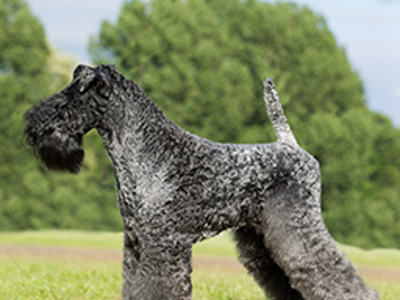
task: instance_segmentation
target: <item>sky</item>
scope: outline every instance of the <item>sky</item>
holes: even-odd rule
[[[359,74],[364,83],[367,104],[370,109],[383,114],[390,118],[396,127],[400,129],[400,0],[297,0],[292,2],[310,7],[314,12],[324,16],[339,45],[344,48],[351,65]],[[32,11],[40,20],[44,26],[49,42],[60,52],[74,56],[79,62],[86,63],[91,62],[87,49],[90,36],[96,36],[99,32],[102,21],[107,20],[112,22],[116,21],[124,0],[27,0]]]

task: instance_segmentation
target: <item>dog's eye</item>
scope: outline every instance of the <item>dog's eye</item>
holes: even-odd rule
[[[72,98],[69,103],[70,105],[74,106],[78,106],[80,102],[79,98]]]

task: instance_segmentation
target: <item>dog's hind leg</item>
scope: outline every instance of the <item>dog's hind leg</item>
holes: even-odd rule
[[[281,300],[303,300],[303,299],[299,292],[290,287],[288,278],[277,264],[273,260],[264,245],[263,240],[263,236],[256,233],[254,229],[250,228],[242,228],[234,231],[234,236],[237,243],[237,247],[240,253],[239,259],[263,290],[270,299]]]
[[[367,288],[347,258],[338,250],[334,241],[329,234],[323,222],[317,200],[319,192],[291,182],[290,186],[282,186],[274,189],[268,196],[269,204],[265,208],[262,218],[262,229],[264,236],[264,243],[274,261],[278,264],[289,279],[290,285],[301,293],[306,300],[334,300],[338,299],[349,300],[374,300],[379,299],[378,294]]]

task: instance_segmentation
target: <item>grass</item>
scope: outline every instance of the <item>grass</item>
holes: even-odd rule
[[[246,274],[230,274],[219,272],[212,273],[201,271],[195,271],[193,275],[193,299],[196,300],[245,300],[255,300],[266,299],[260,288],[256,284],[253,279]]]
[[[84,248],[103,249],[121,249],[123,237],[121,232],[99,232],[69,231],[44,230],[46,231],[38,231],[6,232],[0,232],[0,244],[15,245],[30,245],[45,246],[68,247]],[[226,257],[236,257],[236,252],[235,247],[230,238],[228,233],[224,233],[216,237],[195,245],[194,250],[195,255]]]
[[[122,233],[118,232],[96,232],[74,231],[66,231],[48,230],[46,231],[34,231],[12,232],[13,233],[4,232],[0,233],[0,244],[17,245],[31,245],[69,247],[101,249],[122,249]],[[400,268],[400,250],[394,249],[386,249],[364,250],[355,247],[343,245],[338,246],[349,258],[354,263],[358,265],[365,266],[395,267]],[[199,243],[194,246],[194,255],[220,257],[236,257],[237,255],[235,247],[228,233],[226,232],[214,238]]]
[[[122,283],[120,266],[113,264],[81,264],[62,262],[42,261],[38,262],[30,261],[8,261],[0,260],[0,299],[14,300],[64,299],[78,300],[97,299],[120,299],[120,292]],[[194,271],[193,276],[193,299],[202,300],[219,299],[217,300],[263,299],[263,294],[256,284],[245,274],[231,275],[219,272],[211,274],[203,271]]]
[[[120,269],[118,265],[106,264],[87,264],[49,261],[16,260],[0,261],[0,291],[1,289],[0,299],[4,300],[9,299],[22,300],[31,299],[33,300],[40,299],[120,299],[120,293],[121,283]]]
[[[44,230],[46,231],[33,231],[11,232],[13,233],[5,232],[0,233],[0,244],[17,245],[30,245],[72,247],[92,248],[103,249],[118,249],[122,248],[122,239],[123,241],[122,233],[118,232],[96,232],[74,231]]]
[[[120,291],[122,283],[120,262],[108,262],[73,260],[56,260],[52,258],[36,259],[28,255],[24,257],[5,256],[0,253],[0,300],[19,299],[108,299],[120,299]],[[193,275],[193,300],[219,300],[264,299],[263,293],[249,276],[244,273],[219,270],[219,271],[194,270]],[[73,231],[40,231],[38,232],[0,233],[0,244],[32,245],[100,249],[122,249],[122,233],[101,233]],[[381,249],[366,251],[354,247],[340,246],[353,262],[359,266],[386,268],[400,268],[400,251],[392,249]],[[228,234],[224,234],[194,246],[194,256],[223,257],[236,257],[235,247]],[[400,299],[400,283],[386,282],[381,280],[372,282],[380,292],[382,300],[395,300]]]
[[[396,249],[384,249],[364,250],[351,246],[339,245],[339,247],[347,256],[354,264],[362,266],[368,266],[391,267],[400,268],[400,251]]]

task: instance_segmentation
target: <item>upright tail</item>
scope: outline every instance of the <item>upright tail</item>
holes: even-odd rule
[[[277,93],[272,78],[270,77],[264,81],[264,98],[268,112],[269,117],[271,121],[276,132],[278,138],[278,142],[283,143],[290,144],[296,146],[298,145],[296,140],[291,130],[286,118]]]

